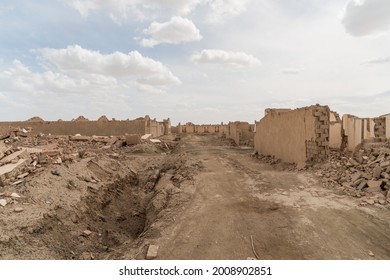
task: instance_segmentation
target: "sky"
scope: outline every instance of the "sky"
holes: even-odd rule
[[[200,124],[219,123],[239,120],[253,122],[262,118],[266,108],[295,108],[317,104],[326,105],[341,115],[346,113],[364,117],[375,117],[390,112],[390,1],[385,0],[139,0],[1,0],[0,5],[0,121],[25,120],[37,115],[45,120],[70,120],[82,115],[93,121],[105,114],[109,119],[132,119],[147,115],[159,119],[170,117],[173,124],[191,122]]]

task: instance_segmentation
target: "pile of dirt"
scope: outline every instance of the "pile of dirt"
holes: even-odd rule
[[[38,116],[35,116],[27,120],[27,122],[44,122],[44,120]]]

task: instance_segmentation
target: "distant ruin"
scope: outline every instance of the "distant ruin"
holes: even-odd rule
[[[234,121],[236,122],[230,122],[226,125],[222,123],[218,125],[214,124],[205,125],[205,124],[200,125],[196,125],[190,122],[183,125],[179,124],[175,131],[178,133],[190,134],[195,133],[204,133],[217,134],[224,137],[234,140],[237,145],[248,146],[253,146],[253,142],[255,129],[255,124],[250,124],[247,122]]]
[[[45,134],[60,135],[72,135],[79,134],[87,136],[99,135],[114,136],[129,134],[140,134],[138,135],[150,134],[154,137],[171,134],[171,126],[170,119],[168,118],[162,121],[158,121],[147,116],[139,118],[135,120],[129,120],[119,121],[113,120],[109,121],[107,117],[103,116],[96,121],[90,121],[84,117],[81,116],[71,121],[45,121],[38,117],[33,117],[27,121],[13,122],[0,122],[0,133],[4,134],[9,130],[13,128],[28,128],[34,136],[41,133]]]

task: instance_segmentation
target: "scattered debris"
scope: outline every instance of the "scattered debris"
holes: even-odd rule
[[[53,170],[52,172],[51,170],[51,174],[57,176],[61,176],[61,175],[57,170]]]
[[[5,207],[7,204],[7,200],[5,199],[0,199],[0,206],[1,206]]]
[[[159,245],[149,245],[149,247],[146,255],[146,259],[149,260],[157,258],[158,255]]]
[[[18,207],[14,209],[14,212],[19,213],[24,211],[24,209],[19,207]]]
[[[89,230],[85,230],[80,234],[85,237],[89,237],[92,233],[93,232]]]

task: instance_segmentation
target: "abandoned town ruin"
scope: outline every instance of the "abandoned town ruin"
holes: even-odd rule
[[[94,121],[81,116],[70,121],[46,121],[38,117],[16,122],[0,122],[0,259],[271,259],[390,259],[390,114],[367,119],[346,114],[341,116],[328,107],[317,105],[296,109],[274,108],[266,109],[263,117],[251,123],[238,121],[216,124],[197,124],[189,123],[172,125],[170,118],[157,120],[147,116],[131,120],[109,120],[105,115]]]

